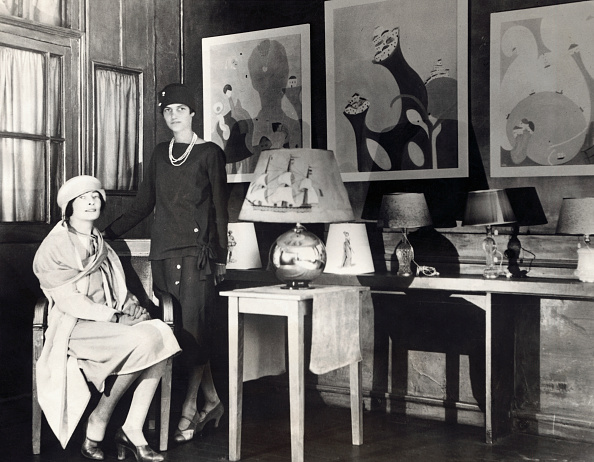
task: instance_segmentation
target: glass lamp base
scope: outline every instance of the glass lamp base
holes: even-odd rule
[[[412,275],[411,264],[414,259],[414,251],[411,245],[405,235],[403,235],[403,239],[401,241],[398,245],[395,252],[398,263],[398,268],[397,275],[400,276],[407,277]]]
[[[497,278],[500,274],[500,272],[498,268],[493,266],[494,267],[486,267],[483,272],[483,276],[488,279],[493,279]]]
[[[497,251],[497,246],[495,241],[492,237],[491,228],[487,226],[487,235],[483,241],[482,246],[486,259],[486,266],[483,271],[483,276],[488,279],[494,279],[498,277],[501,273],[499,268],[495,264],[496,257]]]

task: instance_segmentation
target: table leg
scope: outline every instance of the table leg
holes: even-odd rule
[[[487,444],[493,444],[493,410],[492,405],[493,403],[492,388],[493,379],[492,374],[492,317],[491,294],[487,293],[485,297],[485,365],[486,371],[485,382],[486,386],[485,417],[485,438]]]
[[[288,340],[289,374],[290,408],[291,434],[291,458],[292,462],[304,462],[304,319],[305,309],[303,301],[298,301],[300,310],[291,310],[287,320],[288,324]]]
[[[359,361],[350,365],[350,401],[351,411],[352,433],[352,445],[363,445],[363,405],[361,388],[362,374],[362,362]]]
[[[241,456],[241,435],[242,413],[243,377],[243,353],[244,341],[243,314],[239,314],[239,299],[236,297],[229,297],[229,314],[228,318],[229,334],[229,461],[239,461]]]

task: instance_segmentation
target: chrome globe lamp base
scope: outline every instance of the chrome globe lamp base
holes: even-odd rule
[[[286,284],[285,289],[304,289],[311,288],[310,283],[323,273],[327,260],[327,255],[325,246],[322,240],[299,223],[297,223],[294,228],[280,235],[273,244],[270,250],[269,256],[270,268],[277,278]]]

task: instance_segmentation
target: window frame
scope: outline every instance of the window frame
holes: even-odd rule
[[[138,177],[136,180],[137,189],[129,190],[107,190],[108,193],[120,196],[135,196],[138,190],[138,186],[142,181],[144,177],[143,160],[144,162],[144,147],[143,143],[144,135],[143,131],[144,123],[144,74],[143,70],[95,61],[91,62],[91,75],[92,83],[90,113],[89,119],[92,133],[90,142],[92,147],[92,155],[88,162],[91,174],[96,175],[97,152],[95,152],[97,127],[96,122],[96,70],[106,70],[118,73],[135,76],[137,80],[137,98],[138,104],[136,117],[137,129],[137,135],[136,142],[138,158],[137,166]]]
[[[45,222],[0,222],[0,243],[13,242],[29,242],[38,240],[46,235],[50,225],[58,221],[60,212],[55,204],[58,186],[63,178],[69,178],[85,170],[85,166],[81,153],[85,151],[85,140],[83,136],[85,123],[85,99],[82,98],[84,87],[83,71],[84,35],[79,31],[36,23],[15,17],[0,15],[0,45],[42,53],[48,56],[61,56],[62,64],[61,68],[62,84],[60,98],[62,102],[60,112],[62,127],[59,138],[49,134],[49,121],[45,120],[45,132],[43,136],[20,133],[2,133],[12,138],[42,140],[46,143],[46,153],[51,156],[51,140],[62,140],[57,178],[51,178],[49,166],[45,173],[46,185],[46,211]],[[49,103],[45,101],[44,104],[47,109]],[[49,81],[46,76],[46,86]]]

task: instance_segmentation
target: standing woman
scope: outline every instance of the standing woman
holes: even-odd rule
[[[224,409],[215,387],[210,366],[211,342],[210,324],[215,298],[214,286],[223,280],[226,270],[228,210],[228,196],[224,153],[216,144],[202,140],[193,132],[192,123],[195,112],[194,94],[184,84],[169,84],[159,95],[159,106],[173,137],[170,141],[158,144],[152,155],[146,177],[141,184],[134,205],[105,229],[105,235],[111,239],[123,234],[153,212],[150,257],[155,290],[170,293],[182,309],[182,328],[178,336],[189,375],[188,387],[182,409],[182,415],[174,435],[175,441],[179,443],[189,441],[212,419],[218,425]],[[204,409],[197,409],[197,395],[201,387],[204,397]]]
[[[48,327],[42,352],[37,364],[37,380],[38,400],[54,433],[65,448],[91,397],[87,382],[92,382],[101,395],[98,404],[89,416],[86,426],[86,437],[81,448],[82,456],[94,460],[105,460],[101,446],[109,420],[120,398],[132,383],[137,382],[126,420],[115,436],[119,460],[125,459],[126,451],[132,452],[138,462],[157,462],[165,459],[149,447],[142,431],[151,400],[164,372],[166,359],[180,352],[180,348],[169,326],[159,320],[152,320],[127,288],[124,273],[118,256],[104,240],[94,224],[105,204],[105,193],[98,179],[84,175],[71,178],[60,188],[57,198],[64,217],[44,239],[34,257],[33,269],[49,302]]]

